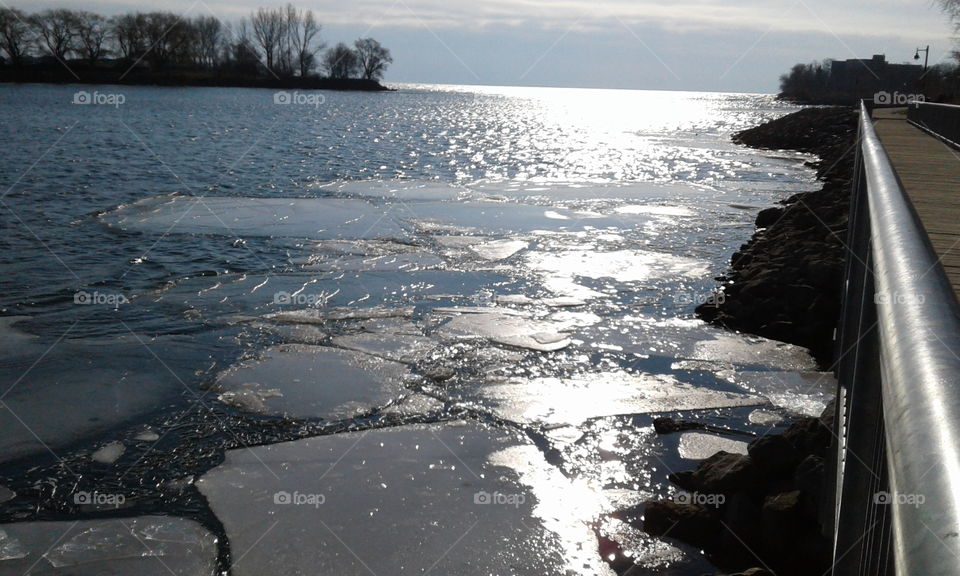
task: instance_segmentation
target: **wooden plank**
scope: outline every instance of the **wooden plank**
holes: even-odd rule
[[[956,294],[960,299],[960,152],[906,122],[903,109],[887,109],[874,111],[875,129],[926,231]]]

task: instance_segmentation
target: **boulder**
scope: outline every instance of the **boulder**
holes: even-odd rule
[[[812,454],[823,455],[831,444],[832,434],[821,422],[819,418],[813,417],[808,417],[796,421],[782,434],[794,447],[800,455],[804,457]]]
[[[781,219],[783,215],[783,208],[771,207],[760,211],[755,221],[757,228],[767,228]]]
[[[824,459],[810,454],[796,468],[794,475],[795,484],[801,492],[804,515],[811,520],[816,522],[819,518],[819,509],[823,492],[825,488],[825,470]]]
[[[650,535],[674,538],[701,548],[709,547],[717,538],[720,528],[719,521],[703,506],[692,504],[682,504],[667,500],[652,500],[645,503],[643,530]]]
[[[765,498],[761,513],[761,524],[763,532],[763,539],[766,549],[778,556],[786,555],[800,540],[804,532],[803,528],[801,499],[799,489],[788,492],[771,495]]]
[[[761,484],[761,473],[749,455],[733,454],[721,451],[700,463],[690,479],[690,483],[694,491],[706,494],[718,494],[731,495],[741,490],[754,490]]]
[[[791,473],[800,460],[800,456],[792,444],[783,435],[769,435],[758,438],[750,443],[747,452],[757,467],[770,477],[780,477]]]

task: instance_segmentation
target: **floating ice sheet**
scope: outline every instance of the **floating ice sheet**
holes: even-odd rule
[[[530,268],[545,275],[547,288],[551,288],[551,281],[556,285],[577,277],[584,277],[597,279],[608,278],[621,282],[643,282],[655,279],[674,278],[696,279],[705,276],[709,270],[707,262],[679,256],[646,251],[624,250],[611,251],[579,250],[565,250],[558,252],[533,252],[526,255],[525,262]]]
[[[635,182],[620,184],[559,183],[542,183],[517,181],[483,183],[473,187],[479,193],[495,194],[514,199],[528,200],[557,201],[609,199],[619,199],[639,201],[673,200],[691,196],[698,190],[690,185]]]
[[[123,443],[118,441],[113,441],[99,448],[91,455],[91,459],[96,462],[104,464],[112,464],[122,456],[126,449]]]
[[[74,442],[137,419],[163,405],[179,398],[205,353],[190,338],[131,338],[89,339],[80,342],[67,340],[43,345],[32,341],[11,349],[1,347],[0,378],[3,402],[0,406],[0,461],[32,454],[48,454]]]
[[[803,371],[794,372],[774,371],[764,372],[746,371],[736,373],[734,379],[736,383],[747,391],[765,396],[774,404],[796,414],[811,416],[819,416],[827,404],[836,395],[836,381],[832,373]]]
[[[407,396],[395,404],[385,408],[384,412],[405,415],[421,415],[439,411],[444,407],[444,403],[432,397],[422,394],[416,393]]]
[[[612,346],[626,354],[631,354],[641,358],[652,356],[671,358],[674,366],[678,369],[711,371],[724,374],[724,380],[733,380],[734,368],[747,369],[766,369],[782,371],[797,370],[815,370],[816,364],[806,349],[793,345],[753,336],[747,336],[720,329],[693,318],[656,318],[639,315],[619,318],[595,329],[586,329],[581,336],[586,340],[605,346]]]
[[[631,204],[617,207],[614,212],[625,214],[647,214],[656,216],[671,217],[688,217],[696,215],[693,211],[687,208],[679,206],[665,206],[644,204],[642,205]]]
[[[215,573],[217,553],[216,538],[199,524],[180,518],[151,516],[124,519],[19,523],[0,526],[0,575],[99,576],[110,574],[136,574],[140,576],[207,576]]]
[[[503,260],[529,247],[529,242],[521,240],[515,240],[505,239],[503,240],[491,240],[469,247],[472,251],[482,258],[489,260]]]
[[[273,574],[425,574],[505,574],[526,575],[561,574],[586,568],[570,561],[589,555],[593,550],[567,550],[538,514],[539,500],[511,467],[524,462],[492,461],[492,455],[515,446],[529,446],[529,440],[506,429],[469,424],[446,424],[395,427],[359,433],[347,433],[228,452],[223,464],[205,475],[197,484],[225,528],[233,550],[248,551],[234,560],[233,573],[237,576]],[[522,458],[543,459],[537,451],[522,453]],[[568,515],[553,521],[579,522]]]
[[[697,432],[686,432],[681,435],[678,450],[681,457],[685,459],[701,460],[708,458],[719,451],[738,454],[747,454],[747,442],[713,434],[708,434]]]
[[[587,303],[582,299],[569,297],[537,298],[532,298],[522,294],[497,294],[494,299],[499,304],[528,305],[543,305],[549,307],[576,307],[583,306]]]
[[[439,345],[438,341],[420,335],[405,333],[360,333],[358,334],[349,334],[333,338],[331,343],[335,346],[368,354],[389,360],[411,364],[426,356]]]
[[[563,331],[566,325],[553,322],[532,319],[518,312],[501,308],[439,308],[434,311],[436,316],[448,316],[449,320],[439,325],[436,334],[442,338],[459,339],[484,338],[505,345],[540,351],[554,351],[562,349],[570,345],[571,341]]]
[[[403,364],[352,351],[320,346],[289,344],[268,348],[258,359],[241,363],[228,369],[218,377],[217,384],[221,391],[220,400],[251,412],[282,414],[292,417],[334,419],[348,418],[386,404],[403,393],[403,379],[408,371]]]
[[[389,308],[385,307],[370,307],[360,308],[341,307],[343,308],[330,308],[318,309],[314,308],[298,309],[268,314],[265,318],[275,322],[284,322],[304,324],[322,324],[333,321],[378,319],[391,318],[408,318],[412,316],[414,307]]]
[[[393,206],[389,210],[361,199],[343,198],[264,198],[167,195],[154,197],[120,207],[101,216],[108,224],[125,229],[159,233],[178,233],[211,234],[231,236],[274,236],[321,239],[345,238],[349,239],[403,238],[409,235],[397,216],[406,213],[402,205]]]
[[[550,233],[569,232],[593,233],[597,230],[608,229],[634,229],[646,223],[656,221],[657,217],[647,214],[629,214],[605,213],[558,206],[544,206],[513,202],[466,201],[462,202],[426,202],[404,205],[409,209],[397,213],[399,220],[421,232],[429,234],[488,235],[514,238],[518,235],[528,235],[535,232],[546,232]]]
[[[757,337],[750,337],[717,330],[711,339],[698,342],[691,356],[695,359],[710,360],[745,365],[764,365],[791,370],[809,370],[815,368],[816,364],[806,349],[793,345]]]
[[[443,200],[453,200],[462,199],[471,195],[467,189],[458,186],[437,182],[428,182],[395,180],[379,181],[361,180],[339,182],[321,185],[319,189],[342,196],[368,198],[375,198],[408,201]]]
[[[600,372],[563,378],[510,379],[498,383],[472,384],[453,394],[461,400],[490,409],[500,418],[516,422],[557,425],[564,424],[576,425],[586,420],[604,416],[757,405],[766,403],[763,398],[745,394],[717,391],[682,383],[668,375],[633,374],[622,372]]]

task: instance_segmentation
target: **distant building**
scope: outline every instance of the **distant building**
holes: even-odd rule
[[[870,98],[879,91],[896,92],[905,92],[915,90],[923,73],[923,67],[919,65],[887,63],[884,55],[875,55],[870,59],[832,60],[828,88],[832,92],[852,95],[858,98]]]

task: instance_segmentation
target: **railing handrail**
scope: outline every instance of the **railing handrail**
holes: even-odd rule
[[[907,104],[907,107],[917,107],[921,106],[928,107],[937,107],[951,109],[956,109],[960,108],[960,105],[949,104],[924,101],[914,101]]]
[[[879,333],[883,412],[890,490],[894,504],[892,511],[893,559],[897,576],[960,575],[960,355],[960,307],[945,273],[873,127],[865,106],[861,104],[861,146],[867,193]]]

